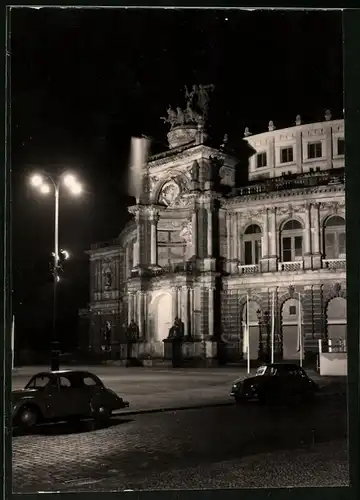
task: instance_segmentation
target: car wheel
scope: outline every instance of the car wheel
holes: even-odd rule
[[[110,419],[111,415],[111,410],[105,405],[98,405],[93,411],[93,415],[95,419],[96,420],[100,422],[106,422]]]
[[[29,428],[33,427],[37,424],[39,417],[39,413],[37,409],[33,407],[24,407],[20,409],[20,410],[17,417],[17,422],[19,426],[25,428]]]

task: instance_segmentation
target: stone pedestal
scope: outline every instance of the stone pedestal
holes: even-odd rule
[[[260,268],[260,272],[262,273],[269,272],[269,260],[266,258],[264,258],[260,260],[259,264]]]
[[[312,256],[311,254],[304,254],[303,259],[304,270],[307,270],[312,269],[312,265],[313,261]]]
[[[316,270],[317,269],[321,269],[322,265],[322,257],[320,253],[316,254],[313,254],[312,257],[312,269]]]
[[[269,257],[268,261],[269,271],[270,272],[277,272],[278,261],[277,257]]]

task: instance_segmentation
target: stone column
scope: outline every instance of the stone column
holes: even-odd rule
[[[277,241],[278,235],[276,229],[276,208],[272,208],[269,212],[270,217],[269,226],[270,226],[269,237],[270,254],[269,259],[269,271],[273,272],[277,271]]]
[[[128,292],[128,323],[130,323],[133,318],[134,320],[134,295],[132,292]]]
[[[311,205],[307,203],[305,205],[305,218],[304,241],[304,253],[303,257],[304,263],[304,269],[312,269],[311,246],[311,209]]]
[[[178,315],[178,288],[176,287],[172,287],[172,319],[174,323],[175,319]]]
[[[182,304],[181,289],[179,288],[176,289],[177,303],[177,315],[180,319],[182,315]]]
[[[312,228],[313,240],[313,252],[312,261],[313,259],[312,265],[313,269],[321,269],[321,263],[320,240],[321,236],[320,225],[320,203],[316,203],[312,205],[312,222],[313,230]]]
[[[240,215],[241,214],[237,213],[237,233],[238,237],[237,258],[239,264],[242,264],[243,258],[242,256],[243,252],[243,235],[241,232],[241,222]]]
[[[148,296],[146,292],[143,292],[143,304],[142,308],[143,314],[143,336],[144,340],[148,340],[148,333],[149,329],[148,324]]]
[[[212,258],[213,254],[213,210],[210,206],[207,209],[207,223],[208,221],[207,228],[207,250],[208,258]]]
[[[233,217],[232,223],[233,233],[233,242],[232,240],[233,248],[233,257],[231,257],[235,260],[237,260],[238,250],[238,234],[237,217],[237,213],[235,213],[231,216]]]
[[[261,272],[268,272],[269,270],[269,263],[268,259],[269,255],[269,224],[268,215],[268,211],[267,207],[264,211],[263,226],[263,233],[261,243],[261,251],[260,268]]]
[[[125,248],[125,279],[127,279],[130,275],[130,266],[129,249],[129,244],[127,244]]]
[[[232,213],[228,212],[226,214],[226,223],[227,243],[227,260],[230,261],[232,257],[231,235],[231,214]]]
[[[208,293],[208,334],[211,339],[214,335],[214,288],[209,288]]]
[[[304,245],[304,254],[307,255],[311,254],[311,218],[310,220],[311,215],[310,212],[311,208],[310,204],[306,204],[305,207],[305,224]]]
[[[269,237],[270,235],[270,251],[271,257],[277,257],[276,246],[276,233],[277,235],[276,226],[276,208],[272,208],[270,212],[270,232]]]
[[[143,327],[144,320],[143,313],[143,292],[138,292],[137,295],[137,321],[139,329],[139,334],[140,338],[143,338],[144,334]]]
[[[195,203],[194,204],[194,205],[192,217],[192,242],[193,256],[197,258],[198,252],[198,246],[197,241],[198,229],[197,225],[198,219],[197,207]]]
[[[184,287],[182,288],[183,302],[183,309],[184,317],[182,320],[184,323],[184,335],[186,338],[189,334],[189,291],[188,287]]]
[[[269,255],[269,228],[268,213],[268,209],[265,209],[264,214],[264,226],[263,224],[264,229],[262,241],[262,257],[263,259],[268,257]]]
[[[157,266],[158,261],[157,246],[157,226],[159,218],[159,215],[155,213],[152,213],[151,218],[151,265],[153,266]]]
[[[140,217],[140,213],[138,209],[137,209],[134,214],[134,218],[136,223],[136,236],[137,234],[136,240],[134,244],[134,259],[133,266],[135,267],[140,265],[140,246],[141,236]]]

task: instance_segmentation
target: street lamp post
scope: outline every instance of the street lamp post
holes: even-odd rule
[[[39,189],[42,194],[47,194],[52,190],[46,180],[47,180],[53,185],[54,191],[55,206],[54,229],[54,250],[53,287],[53,318],[52,331],[51,354],[51,359],[50,366],[52,371],[56,371],[59,370],[59,356],[57,334],[56,330],[57,318],[57,287],[59,279],[59,209],[60,187],[62,184],[66,185],[73,195],[79,195],[82,190],[81,186],[73,175],[68,174],[62,175],[56,180],[49,174],[41,175],[37,174],[31,177],[31,182],[33,186]]]

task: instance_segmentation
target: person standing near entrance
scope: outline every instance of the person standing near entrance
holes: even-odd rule
[[[139,339],[139,328],[137,324],[132,319],[128,326],[127,331],[127,361],[131,360],[132,356],[132,347],[135,342]]]

